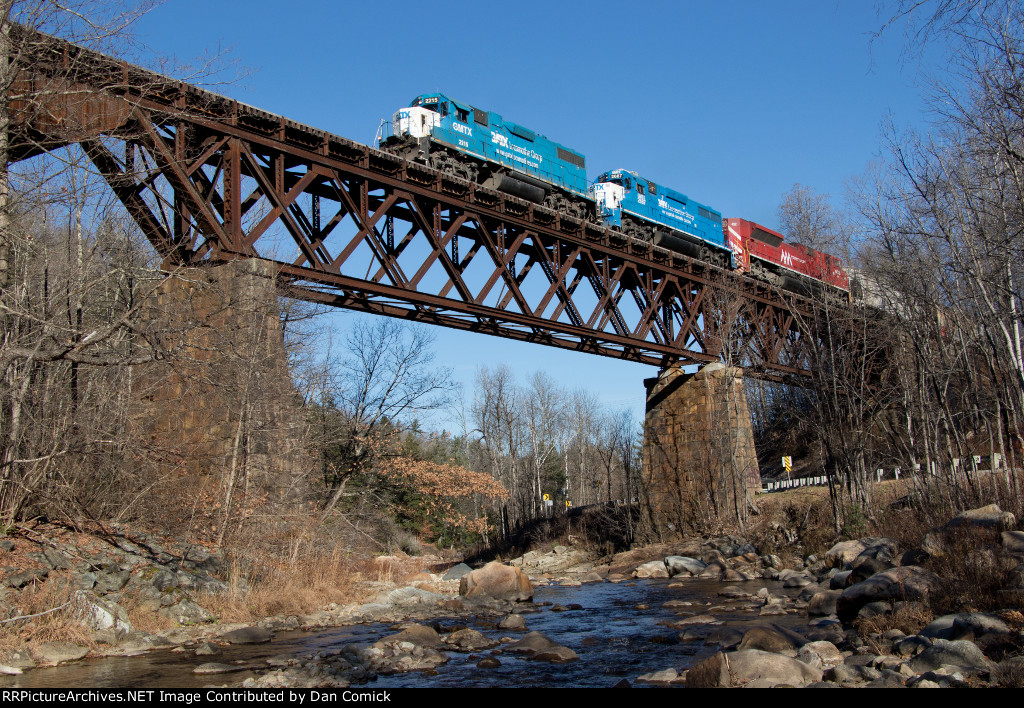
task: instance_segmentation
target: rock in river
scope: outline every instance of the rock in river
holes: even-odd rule
[[[486,597],[515,601],[526,601],[533,598],[533,588],[527,575],[518,568],[507,566],[499,562],[494,561],[479,569],[463,575],[460,580],[460,595],[467,598],[475,598]]]

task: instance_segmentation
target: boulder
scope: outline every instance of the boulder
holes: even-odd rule
[[[412,624],[396,634],[385,637],[374,643],[374,647],[379,647],[400,642],[407,642],[415,646],[424,647],[435,647],[441,644],[442,640],[439,634],[432,627],[420,624]]]
[[[1016,556],[1024,556],[1024,532],[1020,531],[1004,531],[1001,536],[1001,540],[1004,551],[1009,554]]]
[[[807,612],[809,616],[827,616],[835,614],[838,600],[842,593],[842,590],[826,590],[815,593],[808,601]]]
[[[212,662],[201,664],[193,669],[192,673],[198,675],[209,675],[230,673],[247,670],[250,668],[244,665],[237,665]]]
[[[42,663],[49,664],[58,664],[66,662],[78,660],[85,656],[89,650],[87,647],[68,642],[55,641],[43,643],[34,649],[36,656]]]
[[[708,565],[699,559],[683,556],[669,556],[664,559],[664,563],[671,578],[684,573],[693,576],[699,575]]]
[[[129,632],[133,630],[126,611],[123,608],[111,601],[99,598],[91,594],[79,591],[76,595],[76,601],[81,610],[84,625],[96,630],[113,629],[117,631]]]
[[[816,583],[812,583],[804,586],[801,590],[796,599],[801,602],[808,602],[817,594],[825,590],[825,587]]]
[[[119,650],[126,653],[144,652],[156,648],[172,646],[172,643],[164,637],[137,630],[129,633],[120,640],[117,645]]]
[[[868,603],[862,606],[857,612],[856,619],[861,620],[865,620],[890,614],[894,611],[894,603],[890,601],[882,600]]]
[[[881,673],[872,666],[843,663],[826,670],[825,675],[826,678],[837,683],[841,686],[850,686],[875,680],[881,677]]]
[[[866,543],[862,540],[851,540],[837,543],[824,554],[823,559],[827,567],[844,569],[868,547]]]
[[[840,571],[833,574],[829,579],[829,589],[834,590],[841,590],[848,586],[847,581],[853,571]]]
[[[109,593],[121,591],[131,578],[131,573],[126,570],[116,570],[94,574],[94,583],[96,591],[102,593]]]
[[[0,664],[19,669],[28,669],[33,668],[37,665],[30,653],[26,650],[10,649],[0,654]]]
[[[863,582],[852,585],[843,591],[837,601],[837,615],[842,622],[851,622],[863,606],[871,602],[901,600],[919,600],[926,599],[931,591],[939,587],[942,580],[933,573],[917,566],[902,566],[878,573]]]
[[[641,675],[636,680],[637,683],[661,684],[668,684],[678,680],[679,676],[678,672],[673,668],[670,668]]]
[[[797,659],[820,670],[833,667],[844,663],[844,657],[841,651],[831,642],[823,640],[806,643],[798,649]]]
[[[520,640],[504,647],[505,653],[516,653],[525,655],[530,659],[555,663],[563,663],[578,659],[578,655],[569,648],[560,645],[541,633],[534,631],[527,634]]]
[[[847,580],[847,586],[856,584],[865,580],[878,573],[889,569],[895,566],[895,562],[878,558],[865,557],[863,555],[854,560],[854,565]]]
[[[791,632],[787,632],[775,627],[768,626],[766,627],[754,627],[745,633],[739,645],[740,650],[755,649],[796,658],[799,646],[804,642],[800,639],[794,637]]]
[[[995,663],[985,657],[979,648],[972,642],[965,640],[954,640],[934,639],[930,646],[907,662],[910,668],[917,673],[923,673],[936,670],[944,666],[951,666],[964,673],[973,674],[993,671],[996,667]]]
[[[521,615],[513,614],[505,617],[498,623],[498,628],[503,629],[508,629],[521,631],[525,631],[527,626],[525,620]]]
[[[38,568],[25,571],[11,575],[4,579],[4,584],[10,588],[20,589],[32,583],[44,581],[49,573],[49,569],[45,568]]]
[[[227,632],[220,636],[221,640],[230,644],[259,644],[268,642],[273,639],[273,633],[266,629],[256,626],[251,626],[247,627],[243,627]]]
[[[1002,532],[1012,529],[1016,523],[1015,516],[1009,512],[1003,512],[998,505],[992,504],[987,506],[963,512],[954,517],[943,526],[928,532],[922,544],[922,550],[933,556],[940,556],[950,552],[952,548],[957,546],[957,540],[967,534],[968,538],[977,534],[992,535],[994,540]]]
[[[159,612],[159,614],[175,621],[182,625],[191,625],[212,622],[216,619],[212,614],[191,600],[186,599],[182,599],[172,605],[162,608]]]
[[[472,572],[472,570],[466,563],[459,563],[451,568],[443,574],[441,579],[445,581],[456,580],[460,579],[468,573]]]
[[[706,646],[717,646],[729,651],[736,648],[742,639],[743,635],[740,631],[734,628],[710,626],[712,627],[697,628],[696,631],[702,634]]]
[[[505,565],[497,561],[493,561],[482,568],[463,575],[460,580],[460,595],[467,598],[490,598],[515,601],[527,601],[533,598],[533,589],[528,576],[519,569]]]
[[[1017,522],[1013,513],[1002,511],[998,504],[991,504],[984,507],[962,512],[948,522],[944,528],[949,529],[960,527],[967,527],[993,529],[1004,531],[1012,529]]]
[[[814,583],[814,578],[805,573],[794,573],[783,579],[783,587],[788,588],[801,588]]]
[[[899,656],[904,657],[915,656],[931,646],[931,639],[920,635],[914,635],[897,640],[893,644],[893,649]]]
[[[652,578],[666,578],[670,577],[669,571],[663,561],[652,561],[640,565],[635,569],[634,576],[641,579]]]
[[[905,681],[905,677],[893,670],[886,669],[881,671],[881,677],[870,681],[864,685],[864,688],[906,688]]]
[[[470,652],[493,648],[499,644],[499,642],[488,637],[477,630],[467,628],[450,633],[444,640],[445,643],[462,651]]]
[[[447,599],[445,595],[414,587],[401,587],[383,593],[376,598],[376,602],[404,607],[419,605],[435,606]]]
[[[531,660],[552,663],[566,663],[578,660],[578,655],[570,648],[563,646],[554,646],[552,648],[538,652],[529,657]]]
[[[755,687],[768,687],[780,685],[801,686],[822,680],[822,672],[814,667],[790,657],[754,649],[748,649],[730,653],[718,653],[699,663],[688,671],[686,681],[687,687],[705,688],[746,686]]]
[[[945,615],[934,620],[921,631],[921,635],[932,638],[951,639],[957,639],[969,634],[976,638],[992,633],[999,634],[1008,634],[1010,630],[1009,626],[997,616],[985,613],[958,613],[960,614]]]
[[[894,539],[883,537],[867,540],[866,547],[857,557],[852,564],[855,566],[862,560],[874,560],[881,561],[888,564],[888,568],[894,566],[899,556],[899,548],[898,544]]]
[[[703,571],[699,575],[698,577],[718,579],[722,577],[726,572],[730,570],[723,560],[711,560]]]

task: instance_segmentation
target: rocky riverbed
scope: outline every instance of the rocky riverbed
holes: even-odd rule
[[[327,607],[309,615],[271,617],[250,625],[210,624],[192,589],[219,590],[217,557],[134,542],[107,544],[105,564],[90,556],[89,569],[79,571],[83,620],[92,626],[94,648],[56,642],[29,651],[9,650],[0,659],[0,686],[39,685],[33,677],[46,676],[50,686],[63,685],[60,670],[32,671],[34,667],[78,661],[88,654],[127,656],[162,650],[199,681],[214,681],[216,685],[337,687],[355,685],[523,685],[858,686],[921,687],[1019,685],[1024,677],[1024,616],[1019,612],[1024,538],[1011,514],[990,507],[963,513],[923,539],[919,548],[900,549],[892,539],[868,538],[838,544],[820,558],[785,558],[763,554],[740,537],[698,540],[598,558],[578,549],[560,546],[475,570],[460,564],[435,573],[426,568],[412,584],[378,583],[371,603]],[[966,537],[974,551],[1009,569],[1004,611],[939,616],[913,631],[904,631],[908,618],[928,618],[929,598],[942,589],[942,580],[920,565],[926,558],[959,551]],[[148,634],[127,626],[117,603],[128,587],[177,619],[181,626]],[[50,544],[38,553],[41,568],[83,562],[83,549]],[[32,568],[7,574],[7,601],[16,600],[17,588]]]

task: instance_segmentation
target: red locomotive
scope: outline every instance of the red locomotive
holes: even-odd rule
[[[723,219],[723,231],[726,242],[733,252],[737,269],[780,288],[807,294],[814,290],[817,284],[825,284],[848,294],[850,287],[849,278],[838,258],[803,245],[786,243],[783,235],[756,223],[738,218]]]

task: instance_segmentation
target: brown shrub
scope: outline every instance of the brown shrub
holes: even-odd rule
[[[349,557],[337,548],[328,553],[319,552],[299,557],[292,562],[269,559],[257,568],[250,566],[243,579],[242,563],[234,561],[228,580],[229,591],[221,593],[200,595],[196,601],[224,622],[243,622],[274,615],[294,615],[311,613],[333,603],[343,604],[362,599],[358,585],[362,579],[390,580],[391,571],[368,560]]]
[[[808,487],[760,496],[757,501],[761,513],[755,519],[747,531],[747,536],[761,553],[783,555],[799,550],[801,555],[820,554],[828,550],[836,540],[830,504],[826,489]]]
[[[866,638],[873,634],[881,634],[891,629],[896,629],[908,635],[917,634],[935,618],[933,612],[915,603],[901,603],[891,612],[873,617],[855,620],[854,627],[860,636]]]
[[[46,581],[29,585],[17,595],[16,606],[20,615],[28,618],[0,624],[0,650],[29,647],[50,641],[66,641],[88,646],[94,646],[90,630],[81,623],[82,608],[75,598],[75,592],[68,573],[51,573]]]
[[[993,529],[981,529],[973,527],[959,527],[941,532],[944,552],[929,559],[924,565],[943,579],[942,586],[929,597],[930,605],[937,614],[995,611],[1020,604],[1020,593],[1009,593],[1005,591],[1011,582],[1011,573],[1014,563],[1001,554],[999,544],[999,532]]]
[[[896,504],[882,509],[876,515],[876,519],[872,527],[872,535],[895,539],[900,549],[910,549],[920,547],[924,537],[934,524],[927,516],[917,508]]]
[[[1001,687],[1006,688],[1024,688],[1024,661],[1019,657],[1002,660],[993,673],[992,679]]]

